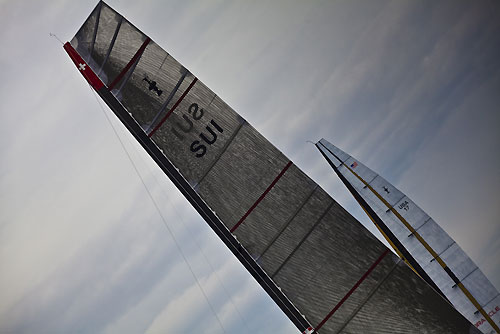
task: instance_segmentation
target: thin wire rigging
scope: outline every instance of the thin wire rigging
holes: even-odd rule
[[[222,322],[209,299],[193,269],[182,249],[178,241],[174,235],[166,220],[158,206],[138,169],[131,156],[119,135],[116,129],[99,100],[96,93],[89,84],[89,87],[97,101],[101,110],[106,118],[112,129],[114,133],[132,166],[135,172],[141,181],[147,193],[158,213],[164,225],[169,233],[177,248],[179,252],[182,257],[204,297],[212,312],[215,316],[219,325],[224,333],[227,333],[222,323]]]
[[[54,38],[62,44],[60,45],[64,45],[64,44],[61,40],[57,35],[53,33],[49,33],[49,37],[50,36]]]
[[[195,243],[199,251],[204,258],[206,263],[209,265],[211,272],[215,275],[216,279],[221,286],[230,303],[235,310],[239,317],[245,325],[250,333],[250,328],[248,323],[242,314],[230,295],[226,286],[223,282],[209,259],[206,255],[199,243]],[[193,231],[185,221],[180,213],[176,207],[172,202],[169,196],[167,196],[166,191],[164,187],[160,187],[162,196],[164,197],[169,205],[180,219],[182,224],[181,224],[190,236],[192,237],[196,234]],[[157,175],[146,162],[143,158],[142,155],[138,154],[143,162],[148,168],[150,173],[153,174],[157,184],[160,184]],[[137,153],[137,149],[134,147]]]

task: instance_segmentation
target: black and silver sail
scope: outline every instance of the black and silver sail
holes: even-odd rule
[[[499,333],[500,315],[500,294],[481,271],[450,236],[430,217],[408,197],[386,180],[357,160],[322,138],[316,145],[334,169],[344,183],[358,200],[361,205],[378,226],[384,236],[399,254],[426,280],[431,284],[438,287],[439,291],[472,323],[484,333]]]
[[[82,74],[202,217],[297,327],[300,331],[328,333],[395,333],[470,333],[476,329],[440,295],[403,263],[312,180],[220,98],[170,55],[106,4],[101,1],[70,43],[65,44],[66,50]]]

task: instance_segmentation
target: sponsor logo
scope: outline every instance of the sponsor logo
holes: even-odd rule
[[[496,313],[500,311],[500,306],[497,306],[487,314],[491,317],[496,314]],[[483,324],[483,323],[488,322],[483,318],[481,318],[477,323],[476,321],[475,325],[477,328]]]

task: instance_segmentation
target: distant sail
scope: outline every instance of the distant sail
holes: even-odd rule
[[[354,158],[322,138],[316,145],[330,163],[341,179],[353,192],[353,196],[360,196],[364,202],[363,208],[375,211],[371,217],[382,231],[389,230],[384,235],[400,255],[408,254],[412,261],[417,261],[409,264],[427,280],[431,280],[430,284],[436,285],[445,297],[472,323],[484,333],[500,333],[499,327],[500,321],[500,296],[498,292],[481,271],[446,232],[418,206],[404,194],[379,175]]]
[[[64,46],[77,68],[201,216],[296,326],[302,332],[339,333],[473,333],[475,328],[444,299],[416,275],[335,201],[239,115],[169,54],[103,2],[100,2],[72,40]]]

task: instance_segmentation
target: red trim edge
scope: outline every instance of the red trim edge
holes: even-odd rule
[[[151,131],[148,135],[148,137],[152,137],[157,130],[161,127],[166,120],[173,112],[185,97],[197,81],[199,79],[195,78],[194,78],[190,85],[187,88],[179,98],[173,106],[161,120]]]
[[[375,268],[383,259],[389,252],[387,248],[379,257],[362,276],[356,283],[348,292],[337,304],[330,312],[314,329],[313,333],[317,333],[317,332],[330,318],[340,307],[361,284]]]
[[[96,91],[104,87],[103,83],[93,71],[90,67],[77,52],[71,45],[68,41],[64,44],[64,48],[76,66],[85,78],[89,83]]]
[[[139,57],[141,57],[146,47],[149,43],[152,40],[148,37],[146,37],[146,38],[142,45],[123,69],[108,87],[109,90],[111,91],[114,87],[125,75],[129,70],[133,64],[137,61]]]
[[[241,218],[230,230],[232,234],[243,222],[247,217],[263,199],[269,192],[283,175],[292,164],[293,164],[291,160],[288,163],[273,181],[264,192],[257,200],[248,210]]]

